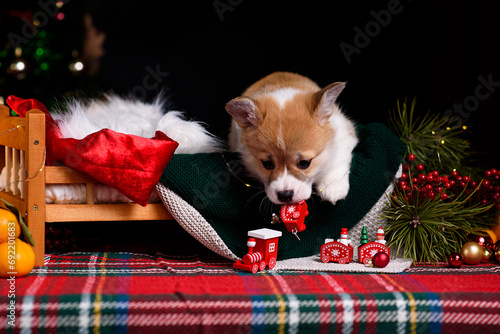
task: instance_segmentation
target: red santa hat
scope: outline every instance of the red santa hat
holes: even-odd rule
[[[382,226],[380,226],[377,231],[377,236],[384,236],[385,234],[383,229]]]

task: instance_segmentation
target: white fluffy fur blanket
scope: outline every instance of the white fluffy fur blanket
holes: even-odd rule
[[[181,111],[171,111],[165,112],[164,107],[165,101],[158,97],[151,103],[146,103],[136,100],[123,98],[116,95],[107,94],[102,100],[95,99],[83,100],[72,99],[62,104],[59,110],[52,111],[52,115],[59,124],[63,137],[81,139],[90,134],[106,128],[119,132],[148,138],[152,138],[157,130],[161,131],[180,144],[175,153],[208,153],[221,148],[221,141],[206,131],[200,122],[186,119]]]

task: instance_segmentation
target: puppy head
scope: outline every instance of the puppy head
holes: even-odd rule
[[[275,204],[295,203],[310,198],[312,187],[317,175],[323,172],[323,168],[328,158],[328,149],[332,144],[333,130],[328,121],[333,112],[340,112],[335,105],[336,100],[346,83],[335,83],[315,93],[303,92],[289,88],[282,89],[269,94],[263,94],[255,98],[243,97],[236,98],[226,103],[226,109],[241,129],[241,150],[243,163],[249,172],[264,184],[267,196]]]

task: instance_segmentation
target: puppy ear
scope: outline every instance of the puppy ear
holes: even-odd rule
[[[226,110],[233,118],[239,125],[242,128],[257,127],[259,120],[258,113],[258,109],[255,103],[252,99],[245,97],[237,97],[228,102],[225,107]]]
[[[346,82],[337,82],[329,85],[324,88],[315,94],[314,97],[316,107],[315,108],[315,113],[317,117],[320,124],[322,124],[329,119],[334,110],[334,105],[338,97],[345,87]]]

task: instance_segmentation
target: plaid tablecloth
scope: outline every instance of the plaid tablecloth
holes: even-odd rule
[[[500,333],[500,265],[492,263],[453,269],[446,266],[430,267],[412,267],[402,274],[340,273],[281,271],[267,271],[256,274],[232,269],[232,262],[213,254],[197,255],[169,256],[159,253],[155,256],[132,253],[76,253],[48,255],[44,266],[35,268],[29,276],[16,279],[14,283],[3,278],[0,282],[0,333],[126,333],[297,333],[359,333]]]

